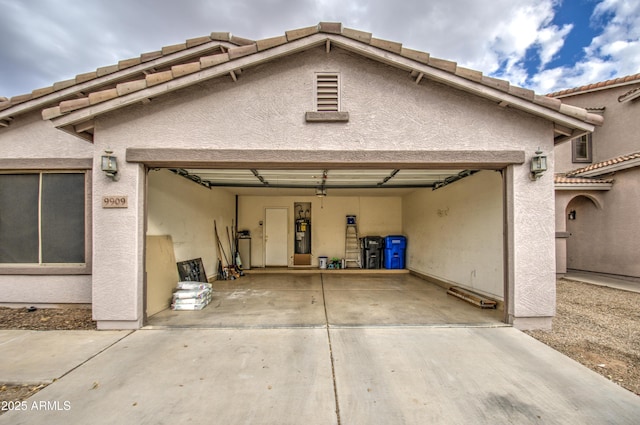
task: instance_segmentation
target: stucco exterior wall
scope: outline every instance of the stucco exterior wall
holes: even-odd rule
[[[36,305],[41,304],[45,305],[66,304],[91,304],[92,283],[91,275],[0,275],[0,305]]]
[[[114,181],[101,172],[94,173],[93,178],[94,195],[93,204],[94,230],[94,245],[93,256],[94,260],[92,293],[93,305],[93,318],[98,321],[99,329],[139,328],[143,325],[143,311],[145,212],[144,208],[146,176],[144,166],[136,164],[127,164],[119,161],[118,181]],[[102,207],[102,196],[128,196],[128,207],[112,209]],[[97,150],[94,167],[100,170],[100,157],[101,151]],[[116,150],[114,154],[121,157],[125,156]]]
[[[584,166],[589,165],[588,163],[574,163],[572,160],[572,141],[565,141],[555,146],[554,151],[554,156],[556,163],[554,171],[557,173],[564,173],[580,168]]]
[[[8,159],[19,158],[41,159],[78,158],[93,158],[93,147],[91,143],[70,135],[55,128],[50,121],[43,121],[39,110],[32,113],[19,116],[6,128],[0,127],[0,158]]]
[[[206,82],[142,104],[126,108],[97,118],[95,138],[96,155],[109,146],[119,158],[124,158],[128,147],[154,148],[255,149],[283,150],[290,149],[358,151],[365,150],[488,150],[517,150],[526,152],[526,163],[508,167],[505,191],[508,209],[509,255],[513,264],[509,278],[513,299],[510,306],[512,321],[526,327],[550,325],[555,301],[553,190],[553,177],[551,171],[535,182],[529,179],[529,160],[538,148],[549,154],[549,162],[553,164],[552,144],[553,130],[550,122],[426,80],[418,85],[407,73],[334,48],[328,55],[323,47],[242,71],[237,82],[224,78]],[[141,300],[143,228],[144,170],[140,165],[121,163],[121,180],[114,183],[102,175],[94,175],[95,200],[106,194],[128,194],[131,207],[124,211],[109,211],[95,208],[95,239],[110,247],[95,250],[94,291],[95,313],[100,320],[127,320],[131,327],[140,324]],[[349,123],[305,123],[304,112],[313,110],[313,82],[316,71],[340,72],[343,110],[349,112]],[[280,159],[297,165],[293,155]]]
[[[107,145],[124,144],[133,147],[181,147],[235,149],[263,149],[386,150],[523,149],[535,138],[534,145],[551,136],[551,125],[545,121],[444,86],[434,82],[424,82],[417,86],[408,73],[337,49],[326,55],[323,47],[245,70],[235,83],[229,78],[216,79],[154,100],[148,104],[134,106],[100,118],[101,141]],[[341,72],[342,109],[350,114],[349,123],[305,123],[304,112],[313,110],[313,94],[314,74],[318,71]]]
[[[93,147],[90,143],[69,135],[56,129],[50,122],[42,120],[39,111],[17,117],[8,128],[0,128],[0,158],[4,165],[0,166],[0,172],[13,170],[10,159],[28,159],[34,169],[43,169],[53,159],[64,165],[64,160],[89,159],[93,157]],[[91,303],[91,274],[71,275],[55,274],[25,275],[3,274],[0,269],[0,303],[43,304]],[[19,167],[26,167],[23,161]]]
[[[498,171],[483,171],[474,175],[435,191],[427,190],[417,191],[403,198],[403,220],[405,232],[411,235],[411,248],[408,252],[407,264],[409,269],[451,284],[459,285],[503,300],[504,286],[503,259],[503,202],[502,177]]]
[[[637,232],[630,229],[640,229],[640,216],[638,215],[637,204],[640,197],[640,169],[636,168],[616,172],[613,190],[601,193],[602,207],[598,208],[592,201],[583,196],[576,197],[568,203],[567,210],[576,210],[576,220],[567,220],[567,230],[570,234],[567,240],[567,269],[573,269],[611,274],[627,277],[640,278],[640,263],[637,256],[640,251],[640,241],[637,236]]]
[[[259,223],[265,220],[265,207],[283,207],[289,209],[289,221],[288,250],[289,265],[293,265],[295,212],[293,207],[295,202],[311,202],[311,235],[312,266],[318,266],[318,256],[343,258],[345,254],[346,215],[357,215],[359,237],[370,236],[382,236],[402,234],[402,198],[393,196],[328,196],[324,198],[297,196],[240,196],[239,201],[239,216],[238,221],[239,229],[251,230],[252,242],[252,267],[264,267],[264,240],[263,227]]]
[[[505,187],[507,236],[509,248],[513,253],[510,257],[511,264],[509,280],[513,280],[514,284],[509,284],[509,314],[514,325],[522,329],[534,327],[551,327],[551,318],[555,313],[555,237],[554,214],[554,191],[553,174],[548,172],[535,182],[530,179],[528,166],[509,166],[506,171],[506,183]],[[549,155],[549,168],[553,171],[553,155]],[[529,164],[531,155],[525,164]]]
[[[613,188],[607,191],[557,191],[556,225],[558,232],[566,232],[565,237],[557,240],[557,265],[559,275],[571,269],[618,275],[624,277],[639,278],[640,270],[636,253],[640,247],[635,231],[640,223],[637,213],[639,206],[639,185],[640,170],[636,167],[603,176],[614,180]],[[618,102],[618,97],[632,89],[640,87],[640,83],[579,94],[561,99],[565,103],[585,108],[604,108],[604,125],[596,128],[592,136],[593,164],[638,151],[637,135],[640,131],[640,123],[637,119],[638,101]],[[564,172],[581,168],[590,164],[571,162],[571,143],[567,142],[555,147],[556,171]],[[567,213],[571,210],[576,210],[576,220],[567,221]]]
[[[563,103],[584,108],[599,108],[604,107],[604,125],[596,128],[592,136],[593,154],[593,162],[595,163],[639,151],[637,136],[640,132],[640,122],[637,118],[638,110],[637,102],[633,101],[621,103],[617,100],[619,96],[635,88],[640,87],[640,83],[633,85],[627,85],[594,92],[590,92],[562,98]],[[571,162],[571,143],[567,142],[556,147],[557,154],[556,172],[565,172],[585,166],[589,164]]]

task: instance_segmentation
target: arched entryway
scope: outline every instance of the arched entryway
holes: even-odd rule
[[[567,231],[569,234],[567,241],[567,269],[572,270],[589,270],[589,265],[594,263],[594,256],[600,256],[597,248],[599,241],[597,229],[603,218],[603,208],[595,197],[587,195],[578,195],[569,202],[566,208],[565,215],[567,222]]]

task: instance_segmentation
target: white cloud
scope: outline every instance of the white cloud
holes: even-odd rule
[[[573,24],[567,24],[559,29],[556,25],[544,28],[538,33],[538,38],[537,43],[540,47],[540,51],[541,69],[553,59],[563,46],[566,37],[573,28]]]
[[[280,35],[287,30],[315,24],[320,21],[339,21],[348,27],[370,32],[376,37],[401,42],[407,47],[429,52],[432,56],[455,61],[461,65],[542,92],[605,79],[616,73],[636,73],[640,68],[640,5],[639,1],[605,0],[597,6],[593,19],[595,25],[603,25],[602,32],[585,50],[586,59],[576,65],[550,69],[545,68],[558,54],[573,26],[569,24],[559,27],[552,22],[559,0],[496,0],[488,1],[466,0],[267,0],[237,0],[230,2],[155,0],[30,0],[26,2],[0,0],[0,6],[6,13],[0,14],[0,40],[12,40],[0,49],[0,94],[9,96],[22,93],[104,66],[214,31],[229,31],[236,35],[255,39]],[[541,64],[539,74],[529,75],[524,62],[532,57]]]
[[[471,0],[417,1],[392,2],[379,0],[369,0],[367,12],[372,26],[368,30],[373,32],[375,36],[402,42],[405,46],[429,52],[433,56],[456,61],[459,65],[479,70],[486,74],[506,79],[517,85],[527,85],[530,79],[524,66],[526,54],[538,54],[543,65],[547,63],[557,54],[572,26],[567,24],[561,28],[552,24],[557,0],[494,0],[489,3]]]
[[[534,88],[542,92],[547,92],[584,85],[607,80],[612,78],[640,73],[640,3],[636,0],[604,0],[595,7],[591,20],[591,25],[602,30],[598,36],[594,37],[589,46],[584,48],[585,58],[571,67],[561,67],[550,70],[546,70],[533,77]]]
[[[569,70],[561,67],[557,67],[552,69],[544,70],[535,75],[531,79],[533,84],[536,88],[536,91],[540,93],[547,93],[552,92],[558,90],[556,85],[558,81],[562,81]]]

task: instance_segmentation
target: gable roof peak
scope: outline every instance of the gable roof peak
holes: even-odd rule
[[[105,111],[137,102],[139,97],[144,100],[211,78],[229,75],[235,80],[243,68],[324,44],[328,52],[333,45],[410,72],[418,85],[423,80],[431,79],[494,101],[505,107],[510,106],[547,118],[567,128],[579,129],[583,132],[594,130],[591,126],[602,124],[603,117],[583,109],[563,104],[560,100],[535,94],[532,90],[511,85],[508,81],[486,76],[482,72],[461,67],[455,62],[434,57],[428,53],[407,48],[398,42],[376,38],[369,32],[344,27],[341,22],[321,22],[315,25],[285,31],[284,35],[254,41],[225,32],[213,32],[206,36],[189,39],[182,43],[163,47],[160,51],[143,54],[139,57],[120,61],[114,65],[99,68],[94,72],[80,74],[74,79],[58,82],[49,87],[35,90],[31,93],[0,102],[0,121],[30,110],[51,107],[43,110],[43,119],[55,119],[63,115],[71,115],[80,119],[79,113],[90,106],[94,115],[96,110]],[[105,104],[111,101],[118,103],[115,107],[93,108],[98,104]],[[172,90],[161,90],[169,85]],[[78,101],[79,97],[87,100]]]

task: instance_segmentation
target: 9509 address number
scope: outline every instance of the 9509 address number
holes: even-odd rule
[[[128,197],[123,195],[121,196],[103,196],[102,201],[102,208],[128,208]]]

